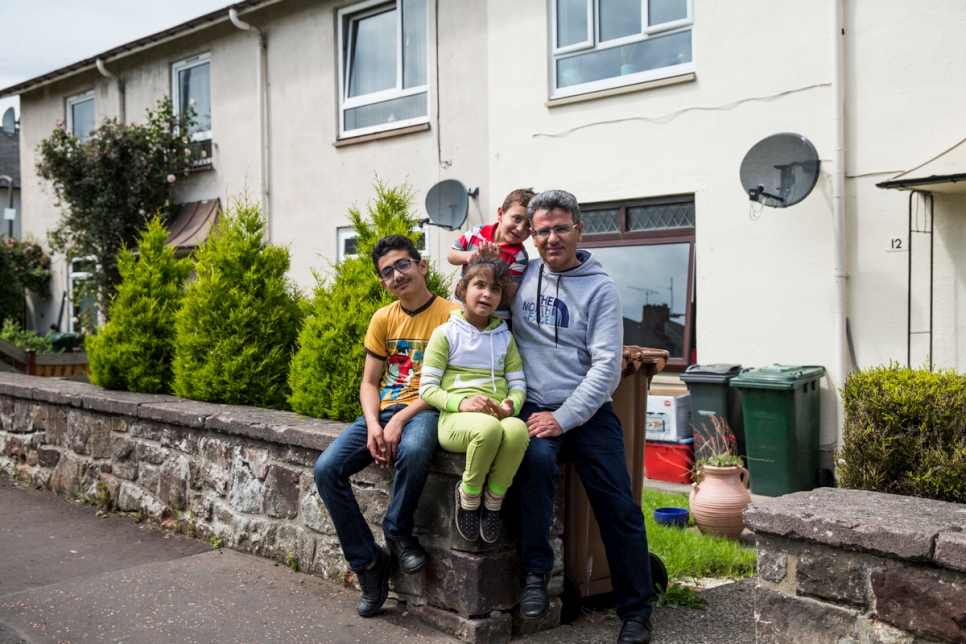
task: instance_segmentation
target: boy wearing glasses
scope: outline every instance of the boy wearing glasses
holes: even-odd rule
[[[536,193],[530,188],[515,190],[508,194],[502,206],[497,208],[497,221],[489,225],[479,225],[469,230],[454,242],[447,255],[447,261],[454,266],[461,266],[464,275],[470,261],[480,255],[491,255],[500,258],[509,265],[509,281],[502,301],[495,312],[497,316],[505,320],[510,320],[510,310],[508,304],[515,295],[529,260],[527,252],[523,244],[530,234],[527,206]]]
[[[428,563],[427,553],[413,535],[413,518],[437,444],[437,410],[418,398],[423,352],[435,328],[446,322],[457,305],[430,293],[425,282],[427,264],[409,238],[395,234],[378,240],[370,254],[383,287],[399,299],[373,314],[364,342],[366,359],[360,393],[363,416],[355,420],[321,455],[314,466],[315,485],[330,515],[351,570],[357,575],[363,592],[356,609],[362,618],[376,615],[387,598],[389,577],[396,564],[408,575],[422,570]],[[382,468],[395,467],[390,504],[382,524],[388,551],[377,544],[353,494],[349,478],[374,461]]]

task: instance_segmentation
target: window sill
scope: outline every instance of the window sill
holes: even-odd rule
[[[335,141],[332,145],[337,148],[372,141],[426,131],[430,129],[430,123],[417,125],[360,136],[346,138]]]
[[[549,108],[575,103],[615,96],[671,85],[695,81],[697,76],[693,72],[676,76],[638,83],[631,85],[586,93],[567,97],[547,100],[544,105]]]

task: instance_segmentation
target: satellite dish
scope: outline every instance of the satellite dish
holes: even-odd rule
[[[784,208],[802,201],[813,189],[817,181],[820,163],[816,149],[810,141],[803,136],[791,133],[780,133],[765,138],[753,146],[744,157],[740,169],[740,181],[750,199],[771,207]]]
[[[466,220],[468,209],[468,196],[478,196],[479,188],[469,192],[463,183],[455,179],[446,179],[436,184],[428,191],[426,199],[426,211],[433,224],[448,230],[454,230],[460,228]]]
[[[16,121],[14,108],[10,107],[4,113],[2,121],[2,128],[5,133],[12,136],[16,131]]]

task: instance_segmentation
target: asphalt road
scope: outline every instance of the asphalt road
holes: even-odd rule
[[[339,643],[376,642],[452,643],[456,641],[421,622],[391,599],[380,616],[365,621],[355,614],[357,591],[288,569],[269,560],[228,550],[214,550],[202,541],[164,533],[119,514],[98,517],[93,507],[24,486],[0,474],[0,644],[62,642],[289,642],[306,641]],[[654,611],[655,644],[754,642],[752,580],[705,590],[709,611],[661,608]],[[536,644],[615,642],[620,623],[605,612],[589,612],[575,624],[514,640]]]

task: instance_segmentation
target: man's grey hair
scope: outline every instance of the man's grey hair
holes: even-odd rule
[[[579,205],[575,197],[571,193],[561,190],[547,190],[533,197],[530,201],[527,207],[529,222],[532,228],[534,213],[539,210],[546,210],[549,212],[558,209],[571,213],[575,225],[579,223],[581,218]]]

